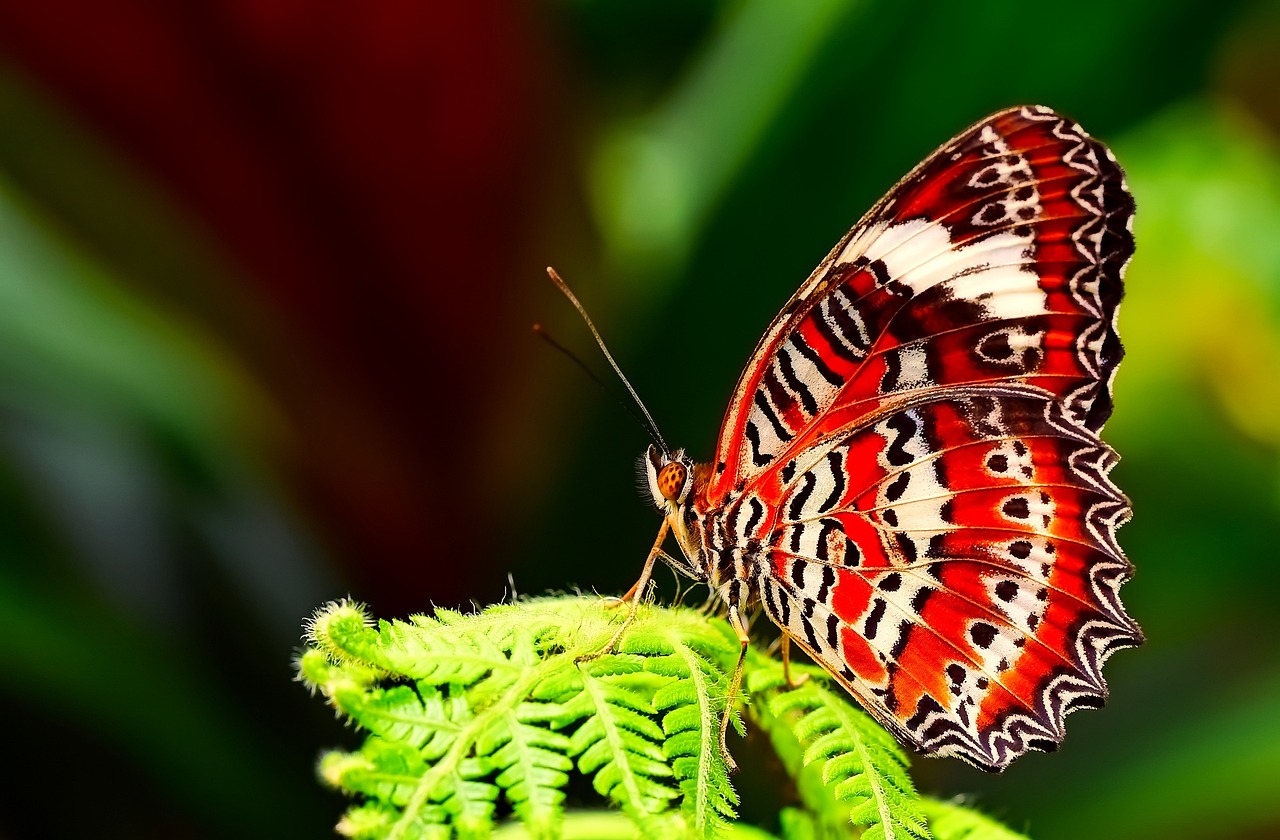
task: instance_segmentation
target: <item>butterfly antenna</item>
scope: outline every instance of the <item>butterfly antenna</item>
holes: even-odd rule
[[[568,299],[577,311],[589,329],[606,359],[609,363],[643,415],[643,422],[654,440],[666,455],[670,452],[651,415],[609,351],[599,332],[583,306],[564,281],[552,267],[547,267],[547,272],[551,280]],[[543,331],[535,326],[540,334],[563,352],[569,352],[557,344]],[[585,366],[571,354],[568,354],[585,370]],[[599,378],[591,375],[598,383]]]
[[[642,415],[637,412],[633,404],[621,398],[610,385],[605,382],[590,368],[585,364],[579,356],[556,340],[541,324],[535,323],[532,328],[536,335],[570,360],[592,381],[611,397],[649,433],[652,434],[652,430]]]

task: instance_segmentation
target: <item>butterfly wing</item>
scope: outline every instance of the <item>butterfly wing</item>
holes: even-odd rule
[[[971,383],[1023,382],[1039,386],[1065,402],[1069,416],[1096,432],[1110,413],[1110,378],[1122,353],[1113,322],[1122,290],[1121,274],[1134,248],[1129,226],[1134,205],[1111,153],[1074,124],[1045,108],[1027,107],[1000,112],[960,134],[914,169],[836,245],[766,331],[742,376],[722,426],[708,498],[713,502],[756,480],[786,452],[802,450],[824,434],[852,424],[911,392]]]
[[[837,245],[770,327],[743,376],[722,430],[706,504],[722,513],[730,541],[759,540],[754,584],[769,615],[901,739],[930,754],[957,756],[987,769],[1001,769],[1029,748],[1053,749],[1063,737],[1063,717],[1074,708],[1099,704],[1107,692],[1100,668],[1111,651],[1141,642],[1140,631],[1120,605],[1116,590],[1132,571],[1113,535],[1130,514],[1127,501],[1107,476],[1116,456],[1097,436],[1111,409],[1110,381],[1122,353],[1114,325],[1123,269],[1132,253],[1132,201],[1110,152],[1073,124],[1044,108],[1019,108],[994,115],[956,137],[913,171]],[[752,535],[736,532],[749,510]]]
[[[1107,477],[1115,454],[1066,416],[1063,403],[1026,387],[951,395],[905,408],[805,454],[777,509],[757,571],[756,583],[767,613],[902,739],[928,754],[957,756],[987,769],[1001,769],[1029,748],[1052,749],[1063,739],[1064,715],[1076,708],[1099,705],[1107,692],[1100,667],[1113,650],[1139,643],[1140,633],[1118,602],[1117,589],[1131,569],[1114,540],[1115,527],[1129,516],[1127,502]]]

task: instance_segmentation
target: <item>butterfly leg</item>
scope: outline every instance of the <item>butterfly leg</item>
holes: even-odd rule
[[[664,550],[659,549],[655,554],[651,554],[647,562],[641,577],[626,593],[619,597],[610,596],[605,599],[609,601],[609,607],[615,607],[625,603],[629,603],[642,596],[643,590],[647,585],[651,576],[651,569],[657,559],[671,560]]]
[[[733,709],[740,689],[744,668],[745,658],[749,642],[748,628],[737,607],[730,607],[728,617],[740,643],[740,652],[727,696],[724,714],[721,722],[719,742],[722,757],[730,773],[736,772],[738,768],[728,751],[726,742],[727,734],[732,718]]]
[[[810,674],[801,674],[798,678],[793,680],[790,670],[790,636],[784,631],[781,637],[781,652],[783,667],[784,677],[786,684],[789,689],[795,689],[807,682],[809,678]]]
[[[627,617],[606,645],[596,652],[580,657],[579,661],[594,659],[611,652],[634,619],[641,600],[650,580],[655,563],[658,558],[666,555],[662,547],[669,530],[669,523],[665,518],[659,532],[645,562],[640,578],[622,598],[614,602],[611,606],[629,602],[630,606]]]

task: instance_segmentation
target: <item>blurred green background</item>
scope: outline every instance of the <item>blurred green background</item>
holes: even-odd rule
[[[1053,105],[1114,146],[1140,207],[1121,332],[1128,350],[1106,436],[1124,456],[1114,475],[1136,508],[1120,538],[1139,571],[1123,595],[1150,642],[1111,661],[1107,709],[1073,717],[1059,753],[1027,756],[997,778],[945,760],[915,762],[925,792],[969,799],[1035,837],[1280,837],[1280,463],[1280,3],[895,3],[867,0],[493,3],[489,4],[117,3],[0,3],[0,697],[11,764],[0,816],[0,837],[325,837],[345,804],[314,781],[318,751],[353,737],[291,679],[302,619],[323,601],[350,594],[387,616],[505,597],[576,585],[616,593],[633,582],[658,521],[634,489],[633,463],[647,439],[625,413],[528,331],[536,320],[602,370],[581,327],[541,274],[551,262],[580,293],[671,443],[709,457],[731,387],[762,329],[840,234],[913,164],[955,132],[994,109],[1026,101]],[[749,767],[740,779],[751,803],[776,788]],[[674,598],[676,585],[662,572],[659,597]]]

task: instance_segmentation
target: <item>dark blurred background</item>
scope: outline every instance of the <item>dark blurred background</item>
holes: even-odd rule
[[[866,0],[475,3],[118,0],[101,4],[0,2],[0,704],[11,767],[3,790],[0,837],[326,837],[345,803],[314,780],[318,751],[353,738],[290,677],[302,620],[323,601],[350,594],[384,617],[505,597],[574,585],[617,593],[633,582],[658,520],[636,492],[632,465],[647,438],[627,414],[528,330],[535,320],[603,371],[581,326],[541,273],[554,263],[584,299],[670,441],[707,458],[739,369],[772,316],[842,232],[909,167],[958,130],[996,108],[1028,101],[1055,106],[1113,145],[1139,202],[1138,243],[1120,328],[1128,349],[1107,436],[1125,458],[1114,474],[1137,511],[1121,538],[1139,571],[1123,595],[1151,641],[1112,660],[1108,709],[1073,717],[1061,752],[1027,757],[998,778],[946,761],[916,761],[919,784],[937,796],[960,794],[1036,837],[1235,838],[1280,836],[1280,206],[1280,4],[1252,2],[897,3]],[[674,598],[674,581],[662,572],[660,598]]]

